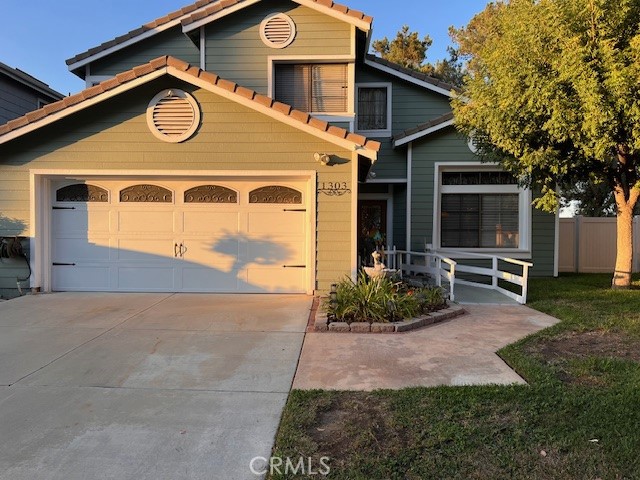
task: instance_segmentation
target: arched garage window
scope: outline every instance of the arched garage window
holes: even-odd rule
[[[238,203],[238,197],[237,192],[229,188],[217,185],[202,185],[191,188],[185,191],[184,196],[184,203]]]
[[[94,185],[84,184],[73,184],[61,188],[56,191],[56,201],[61,202],[109,202],[109,194],[107,190]]]
[[[272,185],[258,188],[250,192],[249,197],[249,203],[256,204],[262,203],[271,204],[302,204],[302,193],[292,188],[281,186]]]
[[[173,200],[173,195],[171,191],[163,187],[147,184],[139,184],[124,188],[120,192],[120,202],[127,203],[141,203],[145,202],[154,203],[171,203]]]

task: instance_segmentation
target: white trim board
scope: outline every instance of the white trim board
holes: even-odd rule
[[[377,63],[377,62],[369,60],[365,58],[364,63],[366,65],[384,72],[391,75],[402,79],[406,81],[425,88],[450,98],[452,97],[452,93],[445,89],[411,76],[386,66]]]
[[[416,140],[424,137],[448,127],[454,125],[454,120],[452,119],[424,130],[420,131],[416,133],[402,138],[394,142],[394,147],[398,147],[412,142]]]

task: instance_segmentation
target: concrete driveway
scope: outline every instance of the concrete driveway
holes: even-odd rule
[[[279,420],[295,373],[312,298],[295,295],[116,294],[59,293],[24,297],[0,304],[0,479],[14,480],[25,479],[255,479],[248,466],[253,457],[269,457]]]

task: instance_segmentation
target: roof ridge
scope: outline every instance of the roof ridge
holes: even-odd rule
[[[439,79],[422,72],[409,68],[403,66],[399,64],[377,56],[368,52],[366,55],[366,59],[370,60],[383,66],[385,66],[402,73],[440,88],[451,91],[461,92],[460,88],[450,83],[442,81]]]
[[[166,67],[171,67],[183,72],[217,87],[254,102],[262,107],[266,107],[277,113],[321,131],[364,147],[373,151],[379,151],[381,144],[364,136],[349,132],[345,129],[331,125],[327,122],[314,118],[307,112],[299,111],[288,105],[277,101],[267,96],[220,77],[214,73],[203,70],[196,66],[172,56],[161,56],[147,63],[121,73],[114,77],[82,91],[10,121],[0,127],[0,137],[20,128],[44,119],[48,116],[107,92],[136,79],[152,73]]]
[[[196,2],[181,8],[162,17],[156,19],[111,40],[105,42],[84,52],[78,54],[66,60],[67,66],[77,63],[103,51],[116,46],[161,26],[182,18],[181,25],[187,25],[206,17],[207,16],[240,4],[248,0],[197,0]],[[308,0],[320,6],[326,7],[358,20],[371,24],[374,18],[357,10],[349,8],[348,6],[336,3],[331,0]]]

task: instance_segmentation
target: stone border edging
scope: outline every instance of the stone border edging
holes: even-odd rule
[[[314,325],[314,332],[355,333],[401,333],[435,324],[465,314],[464,308],[459,305],[450,305],[445,309],[439,310],[422,316],[400,322],[390,323],[381,323],[355,322],[349,324],[345,322],[333,322],[327,325],[327,315],[323,312],[317,312]]]

